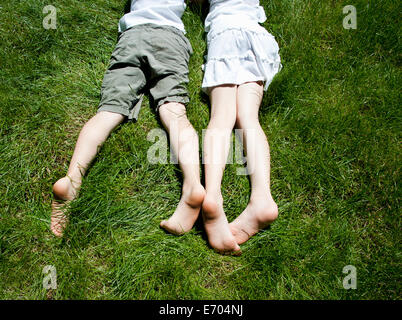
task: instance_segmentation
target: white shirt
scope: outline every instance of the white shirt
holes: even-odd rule
[[[205,21],[205,31],[208,32],[212,29],[216,31],[227,28],[252,28],[266,20],[266,16],[263,7],[259,5],[259,0],[209,0],[210,4],[210,9]]]
[[[184,0],[132,0],[130,12],[124,15],[119,22],[119,32],[123,32],[129,28],[136,25],[151,23],[154,24],[171,26],[175,27],[185,33],[184,25],[181,19],[182,16],[186,7]]]

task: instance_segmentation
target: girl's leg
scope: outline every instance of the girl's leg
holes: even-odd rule
[[[168,220],[164,220],[160,224],[161,227],[174,234],[180,235],[190,230],[198,217],[203,199],[205,195],[205,191],[200,181],[199,152],[199,146],[198,137],[196,132],[187,118],[185,106],[179,103],[166,103],[159,108],[159,112],[162,123],[168,132],[173,151],[178,161],[183,174],[183,181],[182,196],[175,212]]]
[[[58,180],[53,186],[53,191],[56,201],[53,201],[52,207],[51,226],[52,232],[57,236],[61,236],[66,225],[67,221],[65,213],[65,203],[72,200],[77,197],[82,182],[82,178],[86,171],[89,165],[96,155],[99,149],[115,127],[123,121],[124,116],[120,114],[106,111],[101,111],[91,118],[83,127],[79,135],[68,171],[66,176]]]
[[[247,158],[247,166],[249,170],[252,190],[249,203],[243,213],[230,224],[230,228],[238,244],[243,243],[260,230],[266,227],[277,218],[278,213],[278,209],[276,204],[272,197],[270,187],[270,159],[269,146],[265,134],[260,125],[258,118],[258,112],[261,102],[263,94],[263,87],[261,83],[249,82],[239,86],[237,93],[237,106],[236,127],[242,129],[243,137],[243,143]]]
[[[232,252],[240,253],[240,248],[230,230],[226,216],[223,209],[223,201],[221,191],[221,182],[229,150],[231,133],[235,123],[236,115],[236,98],[237,86],[233,85],[223,85],[212,88],[210,92],[211,106],[211,118],[204,137],[204,154],[206,195],[202,206],[204,223],[210,245],[216,250],[221,253]]]

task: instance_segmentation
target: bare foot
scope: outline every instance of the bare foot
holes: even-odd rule
[[[218,252],[224,254],[241,255],[241,250],[230,230],[228,222],[225,214],[223,208],[223,202],[221,198],[215,198],[208,195],[207,194],[202,205],[203,213],[203,217],[205,229],[208,237],[209,244]]]
[[[61,237],[66,226],[67,226],[68,220],[66,213],[68,209],[68,206],[71,201],[76,198],[78,192],[79,186],[70,177],[66,176],[58,180],[53,186],[53,193],[55,198],[52,202],[51,224],[50,228],[54,235],[58,237]]]
[[[278,208],[275,202],[272,199],[268,200],[250,202],[246,208],[233,222],[229,224],[230,229],[236,240],[239,245],[245,242],[251,237],[257,233],[261,230],[265,228],[270,224],[277,218],[278,214]]]
[[[181,235],[191,230],[194,224],[198,217],[203,200],[205,195],[205,191],[201,184],[193,187],[188,191],[184,191],[179,203],[173,215],[167,220],[163,220],[160,224],[160,226],[170,233],[177,235]]]

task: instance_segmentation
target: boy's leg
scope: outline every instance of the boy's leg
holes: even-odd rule
[[[235,85],[223,85],[212,88],[210,92],[211,106],[211,118],[204,137],[204,154],[206,195],[202,206],[204,223],[210,245],[216,250],[221,253],[232,252],[240,253],[240,249],[234,237],[230,231],[227,219],[223,209],[223,200],[221,192],[221,184],[223,173],[226,163],[230,145],[230,139],[232,130],[235,123],[236,111],[236,93],[237,89]]]
[[[53,186],[53,190],[54,196],[57,201],[53,201],[52,207],[51,226],[52,232],[57,236],[61,236],[66,225],[67,221],[65,213],[66,208],[65,203],[76,198],[82,183],[82,178],[86,171],[89,165],[96,155],[100,147],[105,141],[113,129],[123,121],[125,117],[121,114],[105,111],[100,111],[87,122],[82,129],[79,135],[68,171],[66,176],[58,180]]]
[[[238,86],[237,97],[237,116],[236,122],[237,128],[242,129],[243,137],[243,143],[247,158],[247,165],[250,173],[251,187],[252,189],[249,203],[244,212],[230,224],[230,228],[238,244],[243,243],[260,230],[267,226],[277,218],[278,214],[278,209],[276,204],[272,197],[270,187],[270,159],[269,146],[265,134],[260,125],[258,118],[258,112],[261,102],[263,94],[263,87],[261,83],[251,82]]]
[[[159,114],[162,122],[169,134],[171,146],[183,173],[183,178],[182,197],[173,215],[167,220],[161,221],[160,226],[170,232],[179,235],[191,230],[199,214],[202,202],[205,195],[205,191],[200,181],[199,152],[199,146],[198,137],[196,132],[187,118],[184,104],[173,102],[168,102],[159,107]]]

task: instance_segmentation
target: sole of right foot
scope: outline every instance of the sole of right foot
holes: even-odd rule
[[[241,249],[237,243],[235,238],[231,232],[226,216],[223,209],[223,204],[220,199],[216,199],[207,195],[204,200],[202,206],[204,225],[208,237],[208,241],[211,247],[217,252],[221,254],[240,255],[241,253]]]
[[[63,177],[56,182],[53,186],[54,199],[52,203],[51,221],[50,228],[53,234],[58,237],[62,237],[65,228],[66,228],[68,221],[67,212],[69,203],[76,197],[77,193],[77,187],[74,187],[72,181],[69,177]]]
[[[275,221],[278,216],[278,208],[276,204],[272,199],[268,201],[263,201],[259,202],[249,203],[245,210],[232,222],[229,225],[231,231],[235,238],[237,243],[241,244],[247,241],[254,235],[260,231],[264,229],[274,221]]]
[[[199,215],[200,209],[205,196],[205,190],[201,184],[200,185],[194,186],[188,191],[184,189],[183,194],[177,207],[174,213],[168,220],[164,220],[160,223],[160,227],[161,227],[170,233],[177,235],[181,235],[191,230],[193,226]]]

